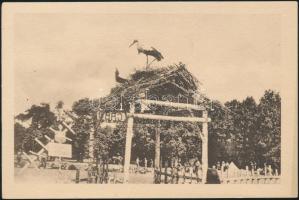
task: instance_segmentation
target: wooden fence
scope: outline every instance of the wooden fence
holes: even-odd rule
[[[218,183],[225,184],[276,184],[280,183],[280,177],[277,171],[274,173],[269,172],[264,174],[260,174],[260,171],[256,170],[248,171],[250,170],[230,170],[228,169],[224,171],[213,169],[209,169],[209,172],[215,172],[219,179]],[[188,167],[183,167],[179,169],[172,167],[166,168],[156,168],[154,171],[154,183],[157,184],[196,184],[203,183],[202,178],[202,173],[199,168],[197,172],[192,170],[188,171]],[[213,182],[208,180],[207,183],[211,183]]]
[[[226,184],[275,184],[280,183],[280,175],[278,174],[278,170],[272,170],[272,168],[269,164],[269,166],[264,168],[265,169],[253,169],[249,170],[247,166],[245,170],[243,169],[228,169],[224,171],[223,169],[217,171],[219,175],[221,183]]]
[[[157,184],[198,184],[202,182],[201,173],[201,172],[199,169],[196,173],[187,170],[189,169],[186,167],[180,168],[180,169],[173,167],[167,167],[165,168],[155,168],[154,173],[154,183]]]
[[[275,184],[280,183],[280,176],[252,176],[250,177],[244,177],[226,178],[222,179],[221,182],[223,184]]]

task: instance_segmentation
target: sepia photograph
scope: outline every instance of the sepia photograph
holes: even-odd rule
[[[226,3],[206,2],[144,2],[84,3],[6,3],[2,4],[2,53],[3,57],[2,68],[2,142],[4,198],[64,198],[141,197],[268,197],[297,196],[297,91],[297,41],[296,4],[291,2]]]

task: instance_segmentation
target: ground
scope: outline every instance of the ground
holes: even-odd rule
[[[18,183],[44,183],[48,184],[59,183],[68,183],[73,184],[75,183],[76,171],[74,170],[70,170],[48,169],[41,169],[39,170],[35,168],[27,168],[22,174],[18,174],[19,169],[21,168],[15,168],[15,181]],[[150,172],[143,174],[130,173],[129,182],[129,183],[136,184],[152,184],[154,175]],[[86,179],[87,177],[87,173],[85,170],[81,170],[80,173],[80,179]],[[115,173],[116,177],[119,178],[123,177],[123,173]],[[114,172],[112,172],[108,173],[112,176],[114,175]],[[80,182],[84,184],[88,183],[85,181]]]

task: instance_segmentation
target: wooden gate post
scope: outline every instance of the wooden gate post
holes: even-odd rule
[[[202,116],[205,120],[202,125],[202,137],[203,135],[202,142],[202,182],[203,184],[206,183],[207,172],[208,168],[208,114],[206,110],[203,111],[203,116]]]
[[[80,180],[80,170],[77,166],[76,171],[75,183],[78,184],[79,184]]]
[[[160,166],[160,121],[158,121],[158,123],[157,127],[155,131],[155,166],[153,166],[159,168]]]
[[[126,139],[125,150],[125,154],[124,171],[124,182],[125,184],[128,183],[129,177],[130,162],[131,158],[131,148],[133,133],[133,122],[134,120],[133,115],[135,111],[135,106],[132,102],[132,104],[130,104],[130,115],[128,116],[127,127]]]

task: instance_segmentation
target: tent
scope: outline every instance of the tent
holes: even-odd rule
[[[233,162],[231,162],[228,167],[228,177],[236,177],[238,174],[240,170]]]

